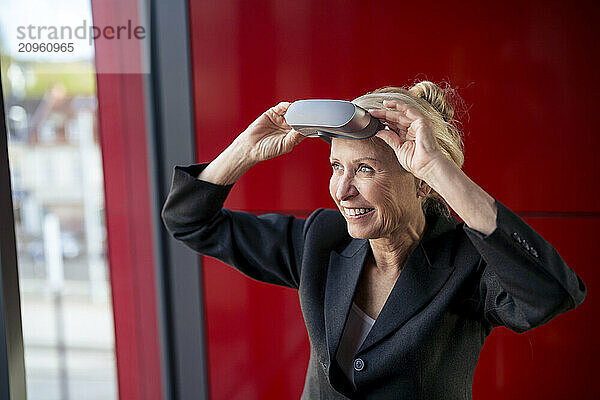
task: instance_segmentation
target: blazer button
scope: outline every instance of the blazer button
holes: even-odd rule
[[[536,258],[538,258],[538,254],[536,250],[534,248],[530,248],[530,253]]]
[[[362,371],[364,368],[364,361],[360,358],[356,358],[354,362],[354,369],[357,371]]]

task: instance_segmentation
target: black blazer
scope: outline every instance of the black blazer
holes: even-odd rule
[[[497,229],[487,237],[452,218],[427,216],[426,234],[408,259],[376,322],[355,357],[354,383],[345,378],[335,360],[335,355],[364,262],[370,250],[369,240],[350,238],[345,220],[338,210],[318,209],[306,219],[276,214],[255,215],[223,209],[223,203],[233,185],[217,185],[194,178],[206,167],[207,163],[175,168],[171,190],[162,211],[163,220],[172,235],[199,253],[216,258],[257,280],[297,289],[310,343],[310,357],[302,399],[319,399],[367,398],[372,399],[470,399],[475,368],[485,339],[495,326],[504,326],[516,332],[524,332],[546,323],[559,314],[580,305],[586,294],[584,283],[563,261],[554,248],[514,213],[498,202]]]

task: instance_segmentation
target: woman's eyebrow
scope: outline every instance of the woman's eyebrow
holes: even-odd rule
[[[351,162],[353,163],[357,163],[363,161],[368,160],[376,162],[380,161],[379,160],[375,158],[369,157],[361,157],[363,158],[356,159]],[[330,162],[337,161],[337,159],[336,157],[332,157],[331,159],[330,157]]]
[[[357,163],[363,161],[368,160],[377,162],[378,160],[374,158],[370,157],[364,157],[357,159],[353,160],[353,163]]]

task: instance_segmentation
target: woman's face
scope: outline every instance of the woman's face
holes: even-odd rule
[[[347,222],[349,234],[355,238],[372,239],[390,236],[396,230],[413,221],[417,213],[421,213],[420,201],[417,197],[416,182],[414,176],[402,168],[393,151],[385,142],[376,137],[371,139],[357,140],[333,138],[331,146],[330,160],[332,167],[332,175],[330,181],[330,193]]]

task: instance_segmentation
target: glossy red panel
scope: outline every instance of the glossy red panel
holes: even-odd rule
[[[600,386],[596,385],[597,375],[596,363],[600,355],[600,347],[597,343],[596,333],[600,326],[596,317],[600,311],[600,299],[596,293],[600,288],[600,273],[597,267],[597,261],[592,255],[596,252],[597,244],[594,238],[600,228],[600,218],[545,218],[541,219],[534,218],[525,220],[546,238],[558,251],[567,264],[577,272],[587,286],[588,294],[581,306],[528,333],[517,335],[504,328],[497,328],[486,342],[477,368],[474,386],[474,399],[539,399],[600,398]]]
[[[210,390],[212,399],[289,399],[298,398],[303,386],[309,355],[306,331],[300,311],[296,291],[262,283],[243,277],[236,271],[213,259],[203,257],[204,267]]]
[[[280,101],[304,98],[333,98],[350,99],[382,85],[403,85],[417,77],[438,81],[446,79],[459,88],[469,109],[468,117],[463,118],[467,159],[465,169],[489,192],[519,210],[538,211],[600,211],[600,186],[589,184],[596,181],[599,170],[595,158],[600,139],[592,119],[600,99],[599,83],[595,77],[600,56],[594,49],[595,38],[600,34],[595,3],[579,2],[575,5],[562,2],[446,2],[425,9],[419,2],[275,1],[239,1],[203,2],[191,0],[190,15],[198,160],[210,160],[266,108]],[[327,191],[314,192],[329,168],[323,157],[325,149],[316,150],[312,143],[299,146],[297,161],[283,159],[268,161],[260,173],[250,175],[239,182],[240,190],[234,194],[235,204],[255,208],[308,208],[329,203]],[[301,190],[316,174],[320,178],[307,195]],[[283,195],[288,191],[299,195]]]
[[[268,1],[225,0],[217,3],[190,0],[190,26],[198,161],[211,161],[264,110],[280,101],[307,98],[351,99],[383,85],[406,85],[415,79],[448,80],[464,98],[469,114],[459,113],[465,133],[466,172],[489,193],[516,211],[548,213],[600,213],[597,158],[600,139],[592,119],[600,99],[600,87],[595,77],[600,58],[593,45],[600,32],[594,2],[507,2],[495,3],[470,1],[422,5],[418,2]],[[294,293],[256,283],[211,262],[206,270],[211,392],[216,400],[234,394],[238,388],[252,386],[254,395],[240,398],[296,398],[300,392],[304,375],[275,381],[267,374],[290,367],[285,361],[293,356],[270,345],[304,330]],[[529,335],[495,333],[484,350],[475,387],[476,398],[525,398],[542,386],[551,399],[576,384],[585,391],[588,375],[579,368],[593,370],[587,354],[598,355],[590,337],[572,336],[562,328],[587,329],[596,306],[588,299],[582,308]],[[304,211],[333,206],[328,191],[329,174],[328,145],[319,139],[307,139],[288,155],[258,164],[237,182],[225,206],[236,209]],[[597,281],[592,262],[574,249],[591,247],[591,238],[577,244],[565,227],[586,227],[591,235],[596,219],[575,220],[557,219],[545,225],[542,219],[532,221],[550,235],[557,233],[554,242],[587,281]],[[292,322],[279,322],[269,329],[262,316],[254,315],[248,299],[265,305],[268,311],[285,303],[285,315],[298,318]],[[537,348],[557,336],[574,346],[538,356]],[[232,286],[245,297],[237,300],[211,288]],[[553,366],[564,372],[562,381],[544,366]],[[524,358],[533,340],[534,365]],[[304,369],[309,352],[307,346],[302,354]],[[533,374],[534,384],[525,383],[525,377]],[[218,313],[225,306],[227,318]],[[504,371],[499,385],[497,371]],[[287,386],[297,378],[298,387]],[[233,352],[233,343],[243,350]],[[263,350],[252,354],[251,347]],[[571,364],[581,359],[584,365]]]
[[[97,86],[99,138],[101,144],[104,181],[107,243],[115,334],[115,345],[119,398],[131,400],[157,400],[162,398],[161,365],[157,317],[155,269],[153,255],[152,221],[147,157],[144,82],[146,78],[143,74],[97,73]],[[96,71],[116,71],[118,65],[133,65],[141,60],[131,54],[140,54],[141,50],[139,43],[132,41],[119,41],[95,40]],[[138,21],[138,6],[137,2],[110,0],[106,1],[92,0],[93,21],[96,26],[113,25],[125,17],[130,18],[134,27]]]

